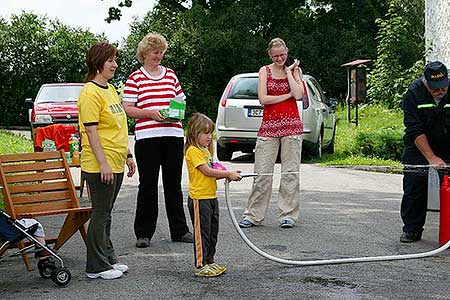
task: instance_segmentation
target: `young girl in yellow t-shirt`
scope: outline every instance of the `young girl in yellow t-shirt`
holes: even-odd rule
[[[214,168],[215,164],[213,160],[213,156],[212,133],[214,129],[214,124],[211,119],[200,113],[194,113],[188,124],[187,131],[187,136],[185,146],[185,155],[189,176],[189,188],[188,207],[194,229],[194,238],[195,276],[208,277],[218,276],[227,271],[227,268],[214,263],[219,225],[219,207],[216,192],[217,190],[216,179],[225,178],[236,181],[241,179],[238,171],[228,171],[224,167]]]

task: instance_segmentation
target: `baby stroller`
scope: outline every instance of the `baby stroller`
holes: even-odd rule
[[[39,223],[27,228],[7,214],[7,213],[0,208],[0,260],[1,258],[1,254],[4,253],[10,244],[14,244],[26,238],[32,243],[24,248],[19,250],[10,256],[19,253],[28,253],[37,252],[30,249],[36,247],[45,250],[51,255],[47,258],[39,260],[37,265],[39,270],[40,276],[45,279],[52,279],[53,282],[60,286],[66,286],[71,280],[71,273],[64,266],[63,260],[51,249],[36,239],[33,235],[39,225]]]

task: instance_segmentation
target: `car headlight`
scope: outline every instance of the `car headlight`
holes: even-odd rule
[[[52,117],[50,115],[42,114],[38,114],[37,116],[36,114],[35,121],[37,123],[52,123]]]

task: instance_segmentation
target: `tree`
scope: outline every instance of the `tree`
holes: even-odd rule
[[[417,24],[424,24],[422,11],[416,7],[423,7],[424,3],[423,0],[414,0],[407,4],[398,0],[394,0],[390,2],[390,7],[385,19],[377,19],[377,23],[379,27],[379,32],[376,39],[378,43],[377,50],[377,58],[374,63],[374,67],[371,71],[368,77],[368,96],[373,103],[378,103],[390,108],[399,108],[404,95],[409,84],[422,74],[424,67],[425,50],[424,41],[424,27]]]
[[[104,20],[109,23],[114,20],[120,20],[122,14],[121,12],[121,8],[124,7],[131,7],[132,3],[132,0],[125,0],[123,1],[118,3],[118,7],[110,7],[108,13],[108,17]]]
[[[125,46],[121,54],[120,65],[124,67],[120,71],[121,76],[125,77],[140,65],[135,58],[135,51],[137,44],[146,33],[153,32],[159,32],[165,35],[169,43],[169,49],[165,57],[164,64],[174,69],[178,75],[185,92],[188,96],[190,101],[189,110],[194,111],[201,111],[215,118],[217,104],[224,87],[231,76],[240,71],[253,71],[258,64],[257,59],[261,59],[265,45],[261,43],[261,38],[253,35],[241,35],[239,30],[234,29],[229,26],[224,27],[220,25],[226,22],[225,18],[229,16],[226,12],[224,18],[215,12],[214,8],[205,9],[203,5],[194,5],[189,9],[174,10],[173,6],[161,1],[141,22],[134,22],[131,27],[131,33],[125,42]],[[257,48],[259,53],[253,53]],[[234,23],[234,19],[227,21]],[[247,44],[253,44],[249,48]],[[256,48],[259,43],[261,47]]]
[[[146,33],[154,31],[162,33],[169,39],[169,50],[163,63],[172,68],[177,72],[191,102],[190,109],[207,113],[215,118],[217,104],[225,86],[230,77],[241,72],[256,72],[261,65],[270,63],[266,50],[268,41],[275,37],[281,37],[288,43],[290,55],[300,58],[305,72],[314,75],[319,80],[329,96],[342,96],[346,89],[346,79],[345,70],[339,66],[345,62],[358,58],[371,58],[376,56],[376,38],[377,30],[375,19],[384,15],[387,10],[387,1],[373,0],[331,0],[323,1],[279,0],[276,4],[278,9],[273,9],[273,1],[262,0],[194,1],[188,6],[188,1],[175,1],[161,0],[145,18],[132,24],[131,33],[125,42],[121,64],[121,76],[126,77],[139,65],[134,58],[137,43]]]
[[[68,27],[55,20],[50,21],[46,18],[23,12],[21,15],[13,15],[9,24],[4,19],[0,19],[0,65],[2,69],[0,80],[0,120],[0,125],[27,125],[28,107],[24,102],[24,98],[35,97],[42,83],[59,82],[82,82],[85,71],[85,56],[91,44],[98,40],[104,38],[82,30]]]

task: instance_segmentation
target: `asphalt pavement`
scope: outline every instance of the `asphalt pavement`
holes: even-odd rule
[[[232,225],[225,203],[223,181],[219,181],[220,229],[216,260],[229,268],[228,273],[216,278],[197,278],[193,276],[193,255],[192,244],[176,243],[170,241],[161,184],[158,227],[149,248],[139,249],[134,246],[133,223],[136,199],[138,176],[125,180],[113,212],[112,240],[121,261],[129,265],[130,271],[121,279],[111,281],[87,279],[84,272],[86,250],[80,236],[76,234],[59,252],[74,278],[67,287],[59,288],[49,280],[40,279],[38,271],[27,272],[20,257],[9,257],[0,261],[0,299],[227,299],[450,299],[449,277],[450,271],[446,263],[450,262],[448,251],[429,258],[412,260],[301,267],[282,265],[268,260],[253,252],[241,239]],[[293,229],[280,229],[277,223],[277,189],[280,175],[274,175],[274,186],[271,203],[263,226],[245,229],[245,233],[258,247],[275,256],[293,260],[310,260],[404,254],[429,251],[438,247],[439,212],[429,212],[427,222],[422,241],[411,244],[401,244],[399,240],[402,224],[399,214],[402,175],[388,174],[337,168],[327,168],[312,164],[301,164],[301,211],[299,221]],[[252,179],[247,178],[238,183],[231,183],[230,196],[234,213],[240,219],[250,191]],[[239,155],[230,163],[224,163],[228,168],[253,172],[252,155]],[[40,218],[49,235],[55,234],[63,221],[60,217]],[[186,199],[188,190],[187,174],[184,167],[183,180],[183,191]],[[84,196],[81,203],[88,206],[88,201]],[[80,170],[74,169],[75,181]],[[280,172],[278,163],[275,172]],[[190,224],[186,205],[186,215]]]

